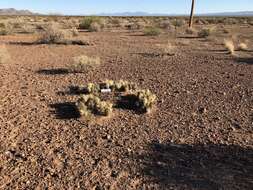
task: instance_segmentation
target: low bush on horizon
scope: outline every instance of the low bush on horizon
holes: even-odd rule
[[[159,27],[149,26],[151,27],[146,27],[144,30],[144,35],[147,36],[157,36],[161,34],[161,29],[157,28]]]
[[[104,27],[103,25],[103,21],[100,17],[94,16],[90,16],[86,17],[82,20],[81,21],[79,25],[80,30],[81,29],[85,29],[92,32],[95,31],[99,31]]]
[[[89,41],[88,43],[87,40],[83,38],[73,38],[77,36],[78,36],[78,32],[76,29],[66,30],[61,29],[58,24],[52,23],[45,26],[42,26],[42,31],[40,36],[36,43],[43,44],[61,44],[66,45],[70,44],[77,45],[89,45]]]

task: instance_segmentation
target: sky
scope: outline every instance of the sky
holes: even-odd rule
[[[0,0],[0,8],[6,8],[27,9],[38,13],[49,14],[53,14],[57,13],[61,14],[78,15],[89,14],[104,13],[127,12],[136,12],[138,11],[152,13],[180,14],[188,14],[190,9],[191,4],[191,0]],[[196,13],[210,13],[223,12],[246,11],[253,11],[253,0],[196,0]]]

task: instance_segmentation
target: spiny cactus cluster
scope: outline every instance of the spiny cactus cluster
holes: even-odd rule
[[[109,89],[114,90],[120,92],[125,92],[133,90],[136,90],[137,87],[135,83],[122,80],[117,81],[107,80],[103,83],[106,85],[106,88],[111,88]]]
[[[81,95],[80,98],[77,103],[77,107],[81,116],[88,116],[92,113],[104,116],[107,116],[112,112],[113,108],[113,104],[110,103],[105,101],[101,101],[101,99],[94,95],[91,94],[87,95]]]
[[[132,91],[137,89],[137,87],[135,83],[130,82],[122,80],[116,81],[110,80],[106,80],[106,81],[100,84],[90,83],[89,82],[85,88],[86,92],[90,94],[98,94],[101,90],[102,89],[110,89],[111,91],[124,92]]]
[[[96,94],[100,92],[100,85],[99,84],[89,83],[88,82],[86,89],[86,91],[90,94]]]
[[[138,107],[142,110],[146,112],[150,112],[150,111],[153,107],[156,101],[156,95],[150,92],[152,91],[148,90],[141,90],[137,92],[136,95],[138,99],[137,104],[136,102],[137,106]]]

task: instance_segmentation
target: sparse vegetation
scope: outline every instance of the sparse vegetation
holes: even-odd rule
[[[5,64],[9,62],[11,58],[9,53],[7,49],[4,45],[1,45],[0,48],[0,64]]]
[[[70,33],[69,33],[65,30],[60,29],[58,25],[56,24],[50,24],[46,26],[42,29],[44,30],[39,38],[38,42],[40,43],[51,44],[60,43],[64,41],[69,37],[70,37]]]
[[[73,62],[74,62],[69,68],[71,72],[75,72],[79,73],[86,72],[93,70],[95,68],[100,65],[101,61],[100,63],[100,58],[96,57],[96,58],[85,56],[87,55],[80,55],[82,56],[78,56],[73,58]]]
[[[92,16],[88,16],[90,17],[85,17],[81,22],[79,25],[80,30],[81,29],[85,29],[91,31],[97,31],[101,30],[102,27],[103,29],[103,21],[100,17]]]
[[[227,51],[232,55],[234,55],[235,49],[235,48],[234,44],[232,40],[224,40],[224,45]]]
[[[186,34],[192,35],[197,33],[197,31],[193,28],[188,28],[185,30]]]
[[[1,22],[0,31],[0,35],[9,35],[13,33],[13,27],[10,23],[6,22],[2,23]]]
[[[204,28],[202,29],[198,32],[198,36],[201,38],[205,38],[209,37],[212,33],[214,29],[215,28],[210,28],[212,27],[208,28]]]
[[[144,30],[144,35],[149,36],[157,36],[161,34],[161,30],[160,29],[156,27],[150,26],[151,27],[146,27]]]

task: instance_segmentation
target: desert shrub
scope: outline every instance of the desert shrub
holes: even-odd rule
[[[150,92],[152,91],[149,90],[141,90],[137,92],[136,95],[138,99],[137,103],[136,101],[137,107],[139,107],[142,111],[146,112],[149,112],[153,107],[156,101],[156,95]]]
[[[248,47],[246,43],[239,43],[238,48],[239,50],[243,51],[247,51],[248,49]]]
[[[59,43],[65,40],[70,37],[71,34],[68,32],[59,28],[60,27],[55,24],[49,24],[51,25],[44,26],[43,29],[44,30],[38,40],[39,44],[40,43],[50,44]]]
[[[100,65],[100,58],[96,57],[96,58],[89,57],[85,55],[80,55],[82,56],[78,56],[73,58],[73,62],[74,62],[69,68],[71,72],[78,72],[82,73],[83,72],[87,72],[94,69],[95,68],[99,65]]]
[[[21,26],[21,30],[23,30],[20,32],[25,33],[34,33],[35,31],[35,30],[31,25],[25,24]]]
[[[235,51],[235,49],[234,44],[232,40],[224,40],[224,45],[226,49],[229,53],[233,55]]]
[[[3,44],[1,47],[0,45],[0,64],[4,64],[9,62],[10,61],[10,57],[9,53],[7,49]]]
[[[183,21],[185,20],[179,19],[174,19],[174,21],[173,19],[171,23],[175,28],[176,31],[178,29],[176,28],[183,26],[185,22]]]
[[[101,31],[101,25],[99,23],[95,22],[91,23],[91,24],[88,30],[91,32],[97,32]]]
[[[198,36],[202,38],[206,38],[211,35],[214,29],[212,28],[205,28],[201,29],[198,33]]]
[[[152,27],[146,27],[144,30],[144,35],[149,36],[157,36],[161,34],[161,30],[159,28],[151,26]]]
[[[187,28],[185,31],[186,34],[192,35],[197,33],[197,31],[193,28]]]
[[[160,22],[159,25],[160,28],[166,29],[170,28],[172,24],[171,24],[170,20],[164,20]]]
[[[0,31],[0,35],[9,35],[13,33],[13,27],[10,23],[6,22],[5,23],[1,23]]]
[[[81,116],[87,116],[92,113],[104,116],[109,116],[113,109],[113,104],[109,103],[111,102],[101,101],[101,99],[100,98],[94,95],[90,94],[88,95],[81,95],[81,96],[77,103],[77,107]]]
[[[85,29],[90,30],[92,26],[92,23],[98,23],[96,24],[100,25],[100,27],[102,26],[102,22],[103,22],[101,18],[100,17],[92,16],[88,16],[90,17],[86,17],[80,22],[79,27],[81,29]]]
[[[70,29],[70,31],[73,37],[74,36],[75,37],[79,35],[79,32],[76,27],[74,27]]]

